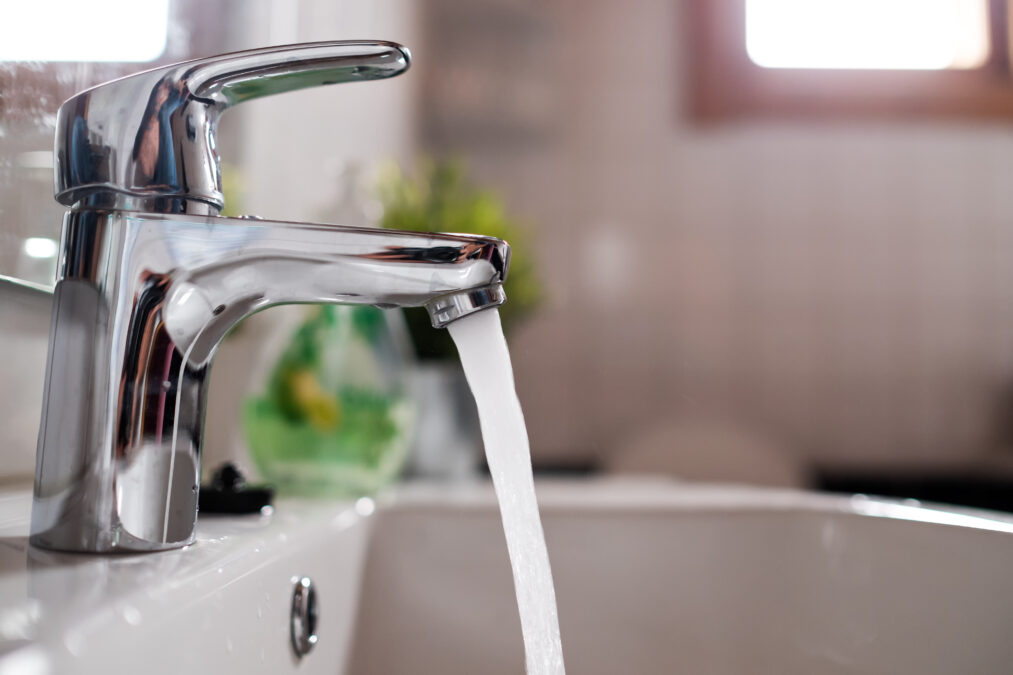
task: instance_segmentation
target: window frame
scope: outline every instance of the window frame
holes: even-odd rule
[[[714,122],[749,119],[853,119],[857,118],[910,119],[1013,119],[1013,76],[1010,63],[1009,0],[988,0],[991,49],[985,63],[976,68],[957,70],[861,70],[764,68],[752,62],[746,51],[745,0],[684,0],[688,50],[690,112],[697,121]]]

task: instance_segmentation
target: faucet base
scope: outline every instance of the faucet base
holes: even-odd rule
[[[77,543],[69,542],[63,537],[54,539],[49,533],[29,536],[29,543],[31,547],[64,553],[68,553],[126,555],[174,550],[188,546],[195,542],[195,536],[191,536],[186,540],[178,542],[152,542],[137,539],[128,535],[121,538],[115,536],[112,542],[103,543],[82,541]]]

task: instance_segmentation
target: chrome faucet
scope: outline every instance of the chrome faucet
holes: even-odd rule
[[[435,327],[506,301],[501,286],[507,270],[510,247],[499,239],[218,217],[224,198],[215,141],[218,118],[225,109],[249,99],[312,86],[393,77],[409,68],[409,51],[389,42],[322,42],[240,52],[158,68],[95,87],[64,102],[58,114],[56,145],[56,199],[67,207],[54,297],[44,400],[38,445],[30,541],[35,547],[88,552],[152,551],[185,546],[194,540],[207,381],[212,358],[221,339],[240,319],[267,307],[287,303],[359,303],[385,307],[425,305]]]

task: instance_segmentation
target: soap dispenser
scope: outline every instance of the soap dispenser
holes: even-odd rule
[[[242,425],[245,439],[258,472],[284,495],[353,497],[373,494],[399,476],[407,458],[416,420],[414,400],[409,396],[407,378],[414,358],[402,313],[365,305],[321,305],[303,307],[298,320],[277,325],[282,339],[267,339],[264,345],[279,344],[282,349],[260,355],[267,365],[243,406]],[[371,202],[361,162],[335,163],[333,199],[317,214],[320,222],[353,227],[376,227],[379,205]]]

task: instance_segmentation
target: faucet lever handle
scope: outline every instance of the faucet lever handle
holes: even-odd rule
[[[195,98],[213,100],[222,109],[250,99],[307,88],[347,82],[383,79],[398,75],[408,68],[410,57],[407,48],[392,42],[332,41],[279,46],[221,55],[178,64],[187,67],[181,74]]]
[[[216,126],[222,111],[246,100],[311,87],[392,77],[404,72],[411,62],[407,48],[388,41],[331,41],[272,47],[220,55],[157,68],[96,86],[67,100],[59,109],[55,149],[56,200],[67,206],[88,205],[163,212],[218,212],[224,204],[216,145]]]

